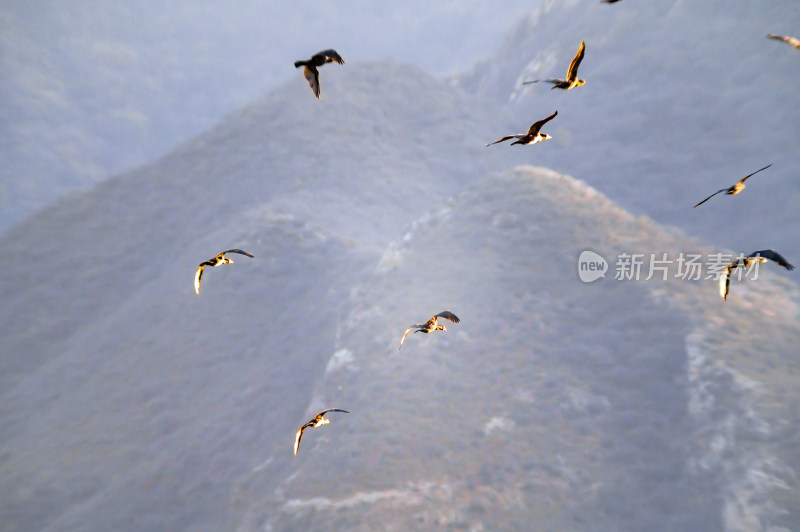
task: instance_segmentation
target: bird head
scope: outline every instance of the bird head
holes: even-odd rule
[[[445,331],[447,330],[445,326],[446,325],[438,324],[436,328],[437,330],[441,330]]]
[[[543,133],[541,135],[540,133],[541,139],[542,141],[549,140],[553,137],[549,134]]]
[[[234,262],[233,260],[226,257],[223,260],[223,264],[233,264]]]
[[[585,84],[585,80],[583,79],[578,79],[575,86],[581,86]]]

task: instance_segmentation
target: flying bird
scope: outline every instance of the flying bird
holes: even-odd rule
[[[527,133],[523,134],[517,134],[505,136],[493,142],[485,145],[488,146],[505,141],[513,138],[518,139],[510,144],[512,145],[518,144],[525,145],[535,144],[542,141],[552,139],[550,135],[540,133],[541,128],[549,121],[557,116],[557,109],[553,114],[543,119],[538,121],[531,125]]]
[[[701,205],[710,199],[714,196],[720,193],[725,192],[729,195],[734,195],[738,194],[743,191],[746,187],[744,183],[748,178],[770,167],[770,164],[744,177],[740,180],[734,185],[728,188],[724,188],[719,190],[698,203],[693,207],[695,208]]]
[[[203,271],[206,266],[216,267],[222,264],[233,264],[234,261],[224,256],[229,253],[236,253],[244,255],[253,259],[253,255],[241,249],[231,249],[222,252],[215,257],[199,264],[195,273],[194,282],[194,287],[197,295],[199,295],[201,278],[202,280]]]
[[[719,277],[719,287],[720,295],[725,301],[729,292],[730,276],[732,270],[738,267],[748,268],[755,263],[764,263],[771,260],[790,271],[795,268],[785,258],[773,249],[767,249],[753,252],[741,259],[735,261],[726,267]]]
[[[345,60],[333,49],[329,49],[317,53],[308,60],[299,60],[294,62],[295,68],[303,67],[303,74],[308,82],[311,89],[315,96],[319,99],[321,98],[320,91],[319,73],[318,68],[327,63],[334,62],[341,64],[345,64]]]
[[[578,69],[580,64],[584,57],[585,51],[585,42],[582,41],[576,54],[569,66],[566,77],[566,79],[547,79],[528,81],[522,83],[525,84],[531,84],[543,81],[554,84],[553,85],[552,89],[559,89],[568,90],[585,84],[585,80],[577,78]]]
[[[325,410],[319,413],[311,420],[298,429],[295,439],[294,448],[294,454],[296,457],[303,433],[307,428],[315,428],[330,423],[330,420],[323,417],[329,412],[340,412],[349,413],[347,410],[335,409],[331,409]]]
[[[615,3],[619,1],[620,0],[601,0],[601,3]]]
[[[459,323],[460,319],[453,313],[448,310],[445,310],[435,315],[423,324],[414,324],[409,326],[405,331],[400,341],[398,349],[402,348],[402,346],[407,336],[413,329],[415,333],[429,333],[438,330],[446,331],[447,330],[445,326],[437,323],[438,318],[442,318],[450,321],[454,323]]]
[[[800,50],[800,39],[795,37],[787,36],[783,36],[772,34],[768,34],[767,37],[771,39],[782,41]]]

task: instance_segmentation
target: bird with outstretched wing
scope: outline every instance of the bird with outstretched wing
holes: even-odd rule
[[[305,430],[309,428],[315,428],[330,423],[330,420],[324,417],[328,412],[338,412],[349,413],[348,411],[336,408],[332,408],[323,411],[319,413],[311,420],[299,428],[296,434],[294,445],[294,454],[296,457],[302,436]]]
[[[253,255],[241,249],[230,249],[220,253],[213,258],[199,264],[196,270],[194,278],[194,287],[197,295],[199,295],[200,287],[204,269],[207,266],[212,267],[216,267],[223,264],[233,264],[234,261],[226,257],[226,254],[231,253],[235,253],[244,255],[253,259]]]
[[[738,194],[743,191],[746,187],[744,183],[747,179],[760,172],[770,167],[773,164],[770,164],[740,179],[737,183],[730,187],[721,189],[699,202],[693,207],[695,208],[703,204],[716,195],[724,192],[730,195],[734,195]]]
[[[447,330],[445,326],[437,323],[438,319],[440,318],[448,320],[454,323],[459,323],[460,319],[455,314],[448,310],[445,310],[435,315],[423,324],[411,324],[405,331],[401,338],[398,349],[402,348],[405,340],[408,335],[412,330],[415,332],[429,333],[438,330],[446,331]]]
[[[524,85],[542,82],[546,82],[554,85],[551,89],[557,89],[570,90],[574,88],[585,84],[585,80],[581,79],[578,79],[578,69],[585,55],[585,41],[582,41],[576,54],[570,64],[567,72],[566,79],[543,79],[523,82]]]
[[[491,145],[506,141],[513,138],[518,140],[510,144],[514,145],[516,144],[527,145],[534,144],[542,141],[551,139],[551,135],[539,133],[543,126],[548,122],[556,117],[558,113],[557,109],[554,113],[547,117],[532,124],[527,132],[523,134],[516,134],[505,136],[493,142],[486,144],[487,147]]]
[[[345,61],[334,49],[328,49],[315,54],[308,60],[299,60],[294,62],[295,68],[303,67],[303,74],[309,85],[313,94],[319,99],[321,98],[319,76],[318,68],[327,63],[335,62],[344,65]]]

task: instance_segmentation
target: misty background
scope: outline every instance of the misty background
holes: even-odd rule
[[[614,262],[620,254],[738,253],[773,247],[798,265],[800,50],[766,38],[766,33],[800,34],[800,6],[792,1],[680,0],[669,2],[565,0],[534,2],[407,2],[389,7],[370,3],[154,2],[4,2],[0,7],[0,241],[5,254],[0,281],[0,526],[5,530],[797,530],[800,526],[798,489],[800,378],[797,275],[771,263],[760,266],[758,278],[732,282],[729,301],[720,300],[714,280],[681,280],[673,262],[667,280],[615,281]],[[334,47],[348,63],[321,67],[322,101],[315,100],[294,61]],[[559,110],[545,129],[554,139],[531,147],[485,144]],[[401,352],[395,348],[404,328],[448,307],[463,319],[443,333],[410,336]],[[588,48],[579,72],[587,85],[565,92],[523,81],[562,76],[582,39]],[[206,270],[200,298],[192,290],[196,264],[231,246],[249,250],[256,258],[234,257],[236,265]],[[586,285],[577,278],[577,257],[588,248],[609,260],[607,278]],[[306,434],[298,457],[291,456],[294,431],[318,411],[333,406],[351,411]],[[770,162],[738,196],[719,195],[695,210],[694,203]]]
[[[64,2],[11,0],[0,5],[0,70],[3,74],[0,102],[0,228],[6,227],[69,191],[86,188],[121,171],[146,163],[172,149],[175,145],[210,128],[224,116],[300,73],[293,68],[293,61],[307,58],[321,49],[336,47],[349,63],[390,58],[414,63],[437,75],[453,74],[469,67],[500,44],[504,34],[530,7],[530,2],[509,1],[500,8],[480,2],[410,2],[399,5],[383,5],[361,0],[341,5],[331,2],[279,2],[237,1],[225,7],[205,1],[114,3],[95,1]]]

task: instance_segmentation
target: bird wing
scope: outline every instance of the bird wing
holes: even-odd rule
[[[557,116],[557,109],[553,114],[547,117],[532,124],[527,134],[530,136],[534,136],[538,135],[541,129],[547,122],[551,120]]]
[[[706,202],[714,196],[722,192],[729,190],[726,188],[722,189],[718,191],[709,196],[695,205],[694,208],[695,208],[701,205]]]
[[[768,34],[767,37],[773,39],[785,42],[799,49],[800,49],[800,39],[794,38],[796,37],[783,36],[772,34]]]
[[[318,414],[319,417],[323,416],[329,412],[337,412],[350,413],[350,412],[345,410],[334,408],[330,409],[328,409],[323,411]]]
[[[255,257],[251,254],[243,250],[239,249],[228,249],[230,250],[223,251],[220,255],[224,255],[228,253],[234,253],[241,254],[247,256],[251,258]]]
[[[793,270],[794,266],[789,263],[784,257],[773,249],[768,249],[766,250],[756,251],[748,255],[748,258],[753,258],[759,256],[773,261],[780,265],[788,270]]]
[[[554,84],[562,83],[565,80],[557,79],[542,79],[538,80],[535,80],[531,81],[523,82],[523,84],[529,84],[541,82],[546,82]]]
[[[299,447],[301,438],[304,431],[307,428],[308,424],[305,424],[307,425],[303,425],[300,429],[299,428],[296,434],[294,446],[294,454],[296,457]]]
[[[403,347],[402,346],[407,336],[414,327],[413,325],[407,328],[404,333],[400,341],[398,349],[398,350]]]
[[[730,278],[730,273],[734,265],[731,265],[727,266],[725,270],[720,274],[719,281],[719,288],[720,296],[726,301],[729,290]]]
[[[312,56],[312,61],[323,61],[319,64],[322,64],[332,62],[336,62],[340,64],[345,64],[345,60],[333,49],[329,49],[317,53]]]
[[[524,135],[510,135],[500,138],[500,139],[488,144],[486,144],[487,147],[494,144],[506,141],[513,138],[520,138]]]
[[[742,178],[737,184],[739,184],[743,183],[750,177],[770,167],[773,164],[770,164]]]
[[[577,78],[577,74],[579,66],[584,57],[585,53],[585,43],[586,42],[582,41],[576,54],[569,66],[566,79],[569,81],[573,81]]]
[[[196,270],[194,278],[194,287],[197,295],[199,295],[200,288],[200,284],[204,268],[206,264],[205,263],[201,263]]]
[[[304,76],[308,82],[311,89],[314,95],[320,100],[319,72],[315,67],[311,66],[304,66],[303,72]]]
[[[460,319],[453,313],[448,310],[445,310],[434,316],[435,317],[446,319],[455,323],[459,323]]]

